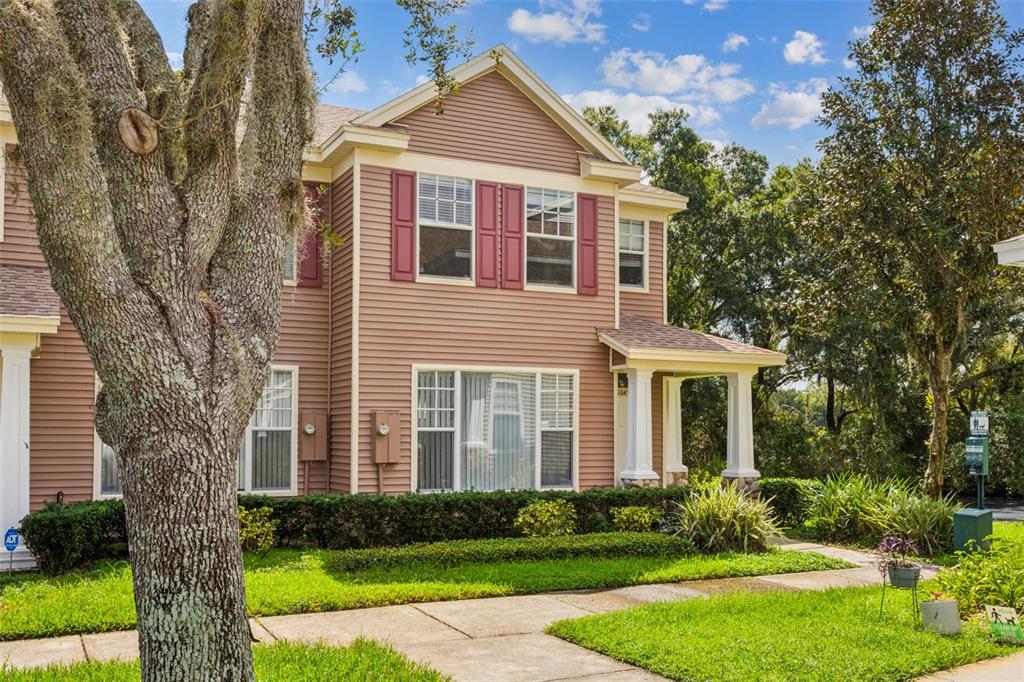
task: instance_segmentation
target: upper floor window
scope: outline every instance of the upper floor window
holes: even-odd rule
[[[619,219],[619,281],[622,286],[643,288],[645,280],[646,254],[646,237],[644,220]]]
[[[297,251],[296,236],[294,232],[290,230],[286,235],[283,241],[282,263],[283,279],[286,283],[294,283],[297,278]]]
[[[473,277],[473,181],[468,179],[421,173],[418,180],[419,274],[424,275],[469,280]]]
[[[526,229],[527,233],[526,256],[526,284],[574,287],[576,216],[576,202],[574,193],[566,191],[535,188],[526,188]]]

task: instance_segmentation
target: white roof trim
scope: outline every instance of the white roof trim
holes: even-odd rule
[[[614,162],[628,164],[628,160],[609,142],[594,130],[585,119],[551,89],[506,46],[501,44],[450,70],[450,74],[458,83],[463,84],[493,71],[497,71],[507,78],[532,100],[569,134],[590,151]],[[352,124],[378,127],[392,122],[435,100],[436,93],[433,81],[429,81],[353,120]]]
[[[1001,265],[1024,266],[1024,235],[994,243],[992,248],[997,253],[997,262]]]

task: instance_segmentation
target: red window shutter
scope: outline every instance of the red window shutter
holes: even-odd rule
[[[477,181],[476,189],[476,285],[484,287],[498,287],[498,184]]]
[[[392,170],[392,233],[391,256],[391,276],[393,280],[410,281],[415,280],[416,244],[416,175],[412,172]]]
[[[502,287],[509,289],[522,289],[524,284],[524,267],[525,263],[524,246],[524,187],[505,185],[502,189]]]
[[[579,294],[594,295],[598,294],[598,237],[597,196],[579,194],[577,212],[577,286]]]
[[[319,214],[313,217],[313,224],[305,235],[305,243],[299,245],[299,255],[301,259],[298,265],[298,286],[309,287],[322,287],[322,257],[321,246],[322,242],[320,226],[321,218]],[[316,210],[322,210],[319,184],[306,184],[305,189],[307,201]]]

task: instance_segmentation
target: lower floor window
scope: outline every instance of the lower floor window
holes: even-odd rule
[[[532,373],[493,371],[431,370],[416,372],[417,486],[418,490],[488,490],[572,487],[574,482],[575,376],[567,373],[543,372]]]
[[[248,424],[238,453],[238,490],[250,492],[287,492],[293,488],[293,464],[296,458],[295,435],[297,386],[295,371],[290,369],[272,369],[254,412]],[[122,494],[115,451],[102,441],[99,445],[99,495],[118,495]]]

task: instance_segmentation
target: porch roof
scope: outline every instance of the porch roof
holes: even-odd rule
[[[56,331],[60,318],[60,300],[51,287],[48,269],[6,264],[0,266],[0,331],[45,333]]]
[[[598,329],[598,335],[601,342],[624,356],[627,361],[659,361],[701,363],[718,363],[732,365],[775,366],[785,364],[785,354],[742,343],[725,338],[664,324],[622,313],[618,329]]]

